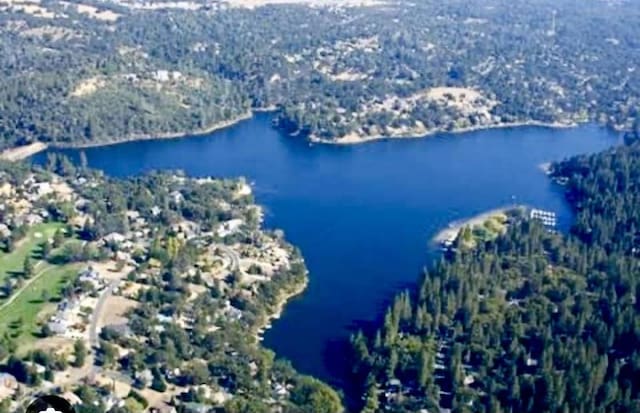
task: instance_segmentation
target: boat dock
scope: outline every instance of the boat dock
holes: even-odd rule
[[[551,228],[555,228],[557,224],[557,217],[556,213],[552,211],[548,211],[534,208],[530,210],[530,219],[535,219],[540,221],[546,226]]]

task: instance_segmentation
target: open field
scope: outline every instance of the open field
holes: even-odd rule
[[[17,243],[13,252],[9,253],[0,253],[0,285],[4,283],[10,276],[23,273],[24,259],[28,256],[32,258],[35,266],[41,248],[40,243],[53,236],[57,229],[61,228],[60,223],[46,223],[34,226],[28,232],[25,238]],[[2,304],[3,300],[0,300],[0,304]]]
[[[60,299],[61,290],[72,281],[78,272],[78,266],[74,265],[56,266],[46,265],[33,276],[32,282],[13,294],[11,301],[0,307],[0,335],[8,333],[15,339],[19,347],[34,340],[39,331],[38,322],[44,319],[48,311],[55,308],[54,302]],[[49,302],[43,302],[42,298],[45,291],[49,298]]]

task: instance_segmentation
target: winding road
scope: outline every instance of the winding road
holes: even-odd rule
[[[216,248],[218,248],[231,259],[231,271],[236,271],[240,269],[240,257],[238,253],[234,250],[228,246],[223,244],[218,244],[217,243]]]

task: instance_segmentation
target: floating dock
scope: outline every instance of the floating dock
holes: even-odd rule
[[[557,216],[555,212],[538,209],[530,209],[530,219],[535,219],[540,221],[546,226],[551,228],[555,228],[557,224]]]

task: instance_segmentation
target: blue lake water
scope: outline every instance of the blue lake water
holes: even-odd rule
[[[586,125],[573,129],[553,129],[534,127],[488,130],[456,135],[442,135],[421,139],[379,141],[356,146],[310,145],[302,140],[288,137],[271,127],[271,114],[259,113],[254,118],[208,136],[169,140],[133,142],[85,150],[89,165],[115,176],[126,176],[162,169],[182,169],[192,176],[246,176],[254,185],[257,201],[266,208],[266,225],[284,229],[288,239],[301,249],[310,271],[310,287],[287,306],[284,314],[266,334],[264,343],[282,357],[288,358],[298,370],[340,385],[342,363],[340,347],[354,325],[376,318],[394,293],[416,281],[421,268],[435,257],[428,241],[451,221],[514,202],[557,211],[561,225],[567,226],[572,218],[559,188],[551,183],[538,166],[542,163],[578,154],[600,151],[619,142],[618,136],[596,125]],[[63,150],[68,154],[78,160],[79,150]],[[36,163],[46,159],[46,153],[34,156]]]

